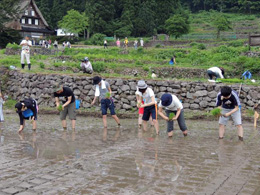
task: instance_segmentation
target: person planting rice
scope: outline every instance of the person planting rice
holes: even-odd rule
[[[142,126],[142,119],[144,111],[144,108],[141,108],[141,106],[138,110],[139,117],[138,118],[138,125],[140,129]],[[140,107],[142,104],[144,104],[144,102],[142,98],[143,97],[139,95],[139,91],[137,86],[136,96],[137,103]],[[149,122],[150,120],[150,125],[153,126],[152,117],[150,116]]]
[[[102,78],[98,76],[95,76],[93,79],[93,85],[97,86],[96,87],[95,92],[95,96],[91,104],[92,105],[94,105],[96,101],[97,97],[99,97],[101,101],[101,107],[103,122],[104,127],[106,128],[107,126],[107,109],[111,110],[110,111],[111,116],[112,116],[118,125],[119,126],[120,126],[120,122],[115,112],[115,108],[113,100],[111,96],[112,92],[109,83],[106,81],[102,80]]]
[[[154,93],[152,89],[148,87],[144,80],[139,80],[138,83],[137,88],[138,86],[138,92],[137,90],[136,94],[144,99],[144,104],[141,104],[141,100],[139,98],[139,101],[137,103],[137,107],[140,108],[144,108],[144,111],[142,119],[143,121],[143,127],[146,132],[147,130],[147,122],[149,119],[151,114],[152,117],[154,126],[156,130],[157,136],[159,133],[159,124],[157,118],[157,102],[156,102]]]
[[[167,128],[168,136],[171,137],[173,136],[174,125],[174,121],[177,120],[181,131],[182,131],[183,135],[186,136],[188,135],[187,128],[185,121],[184,116],[183,106],[179,99],[175,96],[175,95],[166,93],[162,95],[161,100],[159,104],[159,110],[158,112],[159,114],[163,119],[167,121]],[[163,112],[163,108],[165,108],[166,116]]]
[[[218,78],[222,78],[223,80],[224,76],[225,73],[223,68],[216,67],[212,67],[207,70],[208,77],[209,75],[209,80],[213,80],[213,78],[214,76],[216,81]]]
[[[33,130],[35,131],[37,127],[36,120],[37,122],[37,116],[38,108],[36,100],[32,99],[33,98],[23,99],[25,100],[18,102],[15,106],[16,112],[18,113],[20,120],[20,127],[18,131],[20,133],[22,132],[25,126],[25,120],[29,120],[30,119],[32,120]]]
[[[56,83],[54,87],[54,95],[57,109],[60,111],[60,118],[62,122],[62,126],[65,131],[67,129],[66,116],[69,115],[69,119],[71,120],[72,125],[72,129],[75,130],[76,120],[76,112],[75,97],[73,91],[68,87],[63,87],[61,84],[57,83]],[[62,106],[60,103],[60,99],[63,104]]]
[[[217,107],[221,107],[221,115],[219,118],[219,139],[223,139],[225,131],[225,127],[230,117],[231,116],[234,123],[237,127],[238,131],[238,137],[240,141],[243,141],[243,130],[241,117],[241,113],[239,109],[240,102],[237,93],[229,87],[227,86],[223,86],[225,87],[222,87],[220,92],[218,93],[217,98],[216,105]]]

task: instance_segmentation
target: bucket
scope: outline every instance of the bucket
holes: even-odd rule
[[[76,109],[79,109],[80,107],[80,100],[75,100]]]
[[[28,109],[24,111],[23,110],[22,115],[26,118],[33,116],[33,111],[30,109]]]

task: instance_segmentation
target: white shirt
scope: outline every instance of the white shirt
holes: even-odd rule
[[[82,62],[80,66],[83,67],[84,67],[89,70],[89,69],[93,70],[91,63],[88,61],[87,63],[83,62]]]
[[[140,40],[140,44],[143,48],[144,42],[143,40]]]
[[[145,104],[148,104],[152,102],[152,98],[153,96],[155,100],[155,104],[156,102],[155,95],[152,89],[148,87],[145,93],[142,94],[138,89],[138,87],[136,92],[135,94],[140,96],[143,97],[143,100]]]
[[[166,110],[176,111],[178,109],[183,109],[183,106],[179,99],[174,95],[172,95],[172,103],[168,106],[166,107],[162,105],[161,100],[158,106],[164,108],[166,108]]]
[[[216,73],[220,76],[220,78],[224,78],[224,75],[223,77],[222,72],[220,68],[216,67],[212,67],[212,68],[207,69],[215,73]]]
[[[22,50],[30,50],[30,47],[28,46],[32,46],[32,42],[30,40],[26,41],[28,40],[24,40],[19,44],[21,45],[26,43],[29,45],[24,45],[22,46]]]

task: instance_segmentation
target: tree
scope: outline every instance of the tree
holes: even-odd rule
[[[182,35],[188,33],[190,28],[188,18],[188,16],[179,14],[175,14],[175,15],[171,17],[167,20],[166,19],[165,26],[166,30],[169,35],[171,35],[175,36],[175,40],[176,39]]]
[[[68,14],[64,16],[61,21],[58,22],[58,26],[64,30],[66,32],[77,34],[81,32],[82,32],[87,29],[88,23],[88,18],[83,14],[81,14],[77,11],[72,9],[66,13]]]
[[[13,43],[14,42],[18,43],[20,41],[21,37],[18,31],[7,28],[5,26],[6,23],[12,21],[10,20],[18,19],[20,14],[22,10],[21,9],[18,5],[19,0],[0,0],[0,48],[5,47],[9,42]]]
[[[213,23],[217,30],[217,38],[221,37],[220,36],[221,31],[226,31],[232,29],[230,21],[228,21],[226,17],[224,15],[220,14],[215,14],[214,16]]]
[[[0,0],[0,31],[4,29],[4,24],[10,21],[18,18],[22,10],[21,9],[18,5],[19,0]]]

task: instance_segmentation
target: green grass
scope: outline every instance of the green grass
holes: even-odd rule
[[[59,105],[57,109],[60,113],[63,109],[62,105]]]
[[[15,105],[17,102],[18,101],[11,99],[9,99],[5,101],[4,107],[8,108],[9,109],[15,109]]]
[[[169,120],[172,120],[175,115],[172,111],[169,115]]]

